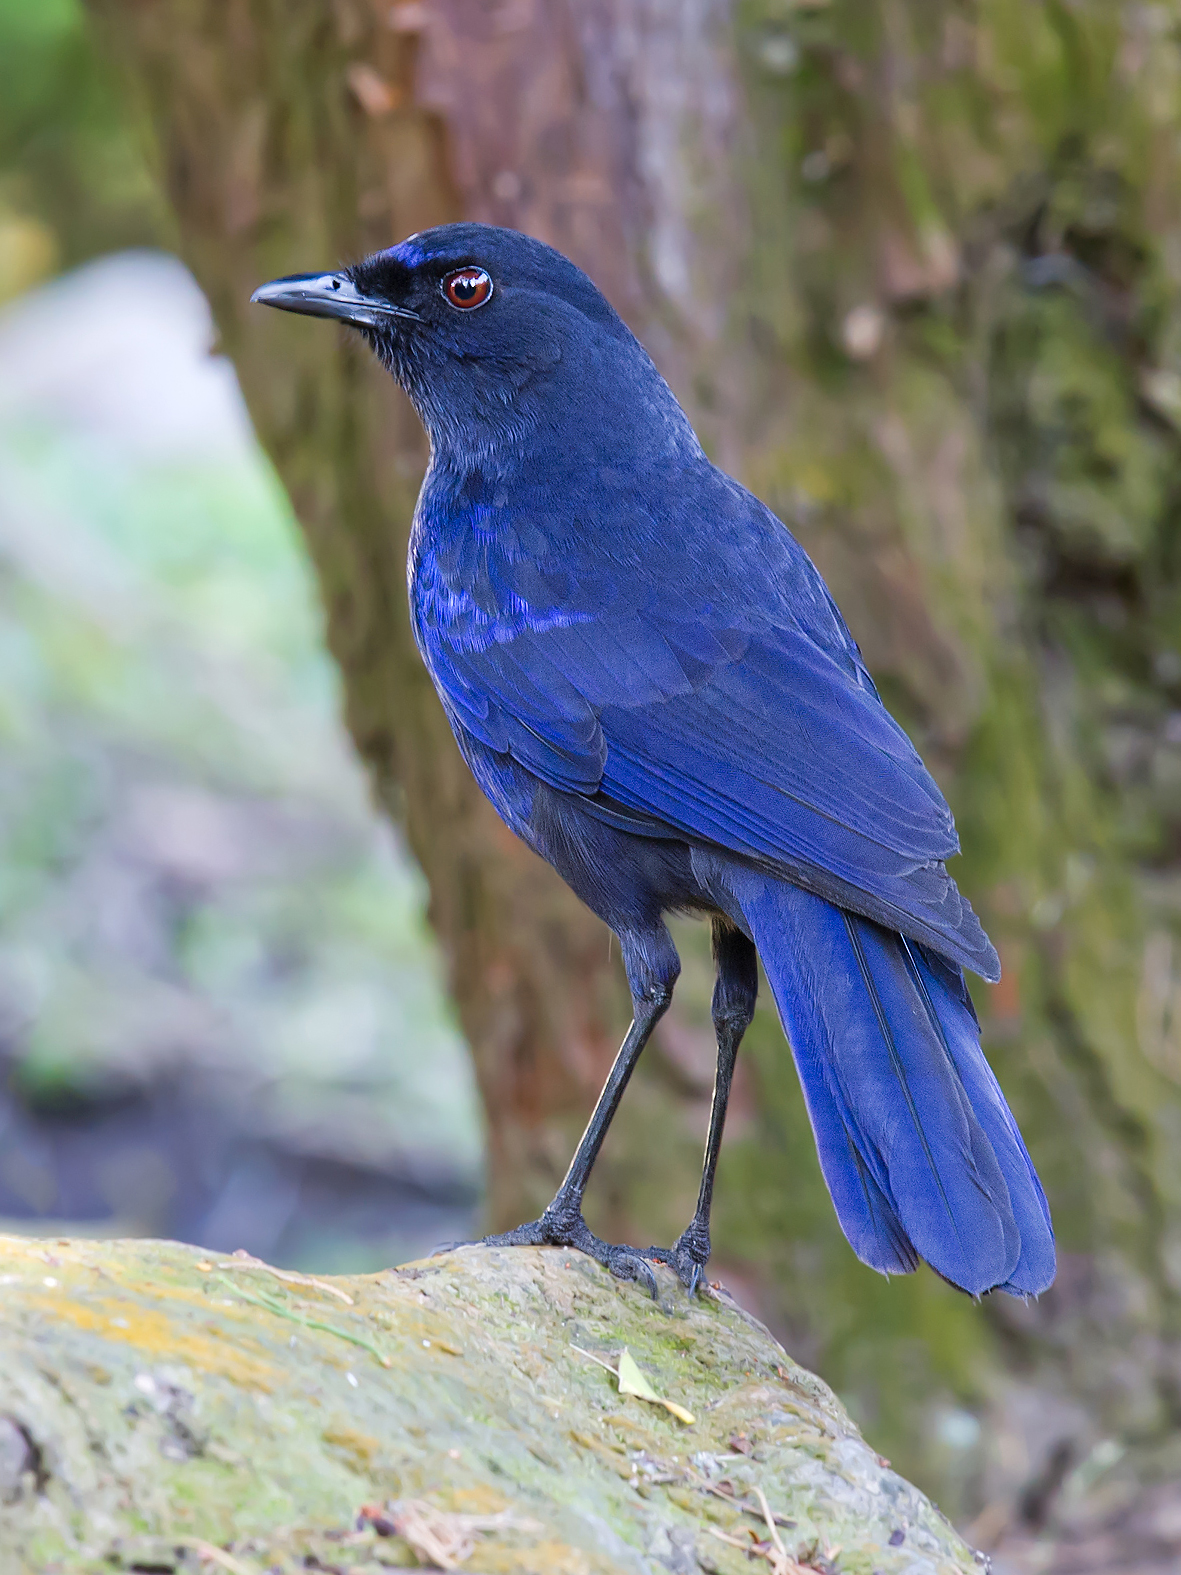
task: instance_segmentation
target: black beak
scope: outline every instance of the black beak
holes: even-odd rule
[[[251,295],[251,302],[306,315],[331,318],[358,326],[375,327],[390,326],[394,320],[422,321],[417,314],[405,308],[395,306],[387,301],[360,293],[344,272],[288,276],[262,285]]]

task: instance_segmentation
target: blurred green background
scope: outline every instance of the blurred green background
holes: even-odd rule
[[[73,0],[0,0],[0,895],[0,1229],[164,1234],[324,1271],[376,1267],[470,1232],[481,1179],[482,1135],[469,1059],[442,991],[420,877],[375,809],[339,717],[338,677],[325,652],[314,586],[286,497],[255,441],[231,368],[212,353],[209,310],[184,267],[157,248],[168,234],[121,96],[97,57]]]

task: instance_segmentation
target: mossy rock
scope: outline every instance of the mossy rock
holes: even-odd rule
[[[451,1554],[472,1572],[751,1571],[747,1547],[763,1546],[753,1567],[885,1575],[975,1571],[974,1556],[937,1510],[864,1442],[835,1397],[718,1288],[694,1301],[662,1270],[658,1304],[580,1255],[553,1249],[467,1249],[375,1275],[319,1280],[278,1271],[241,1254],[225,1260],[173,1242],[36,1241],[5,1237],[0,1243],[0,1569],[26,1572],[215,1569],[240,1572],[398,1568],[430,1562],[412,1506],[446,1539],[481,1516],[494,1521]],[[592,1358],[614,1365],[626,1347],[658,1393],[695,1416],[688,1425],[659,1404],[619,1393],[616,1379]],[[759,1508],[760,1489],[779,1524],[786,1562],[779,1558]]]

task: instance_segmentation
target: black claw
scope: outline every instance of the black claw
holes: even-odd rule
[[[626,1250],[609,1248],[603,1261],[612,1274],[619,1278],[640,1283],[646,1288],[654,1301],[658,1299],[658,1286],[654,1275],[641,1256]]]
[[[510,1247],[532,1245],[551,1245],[577,1250],[593,1258],[617,1278],[642,1283],[654,1300],[658,1300],[658,1287],[655,1277],[644,1260],[644,1255],[633,1249],[603,1242],[591,1232],[580,1215],[564,1213],[560,1215],[544,1215],[537,1220],[522,1225],[508,1232],[487,1236],[482,1240],[485,1246]]]
[[[672,1267],[692,1298],[702,1281],[705,1260],[700,1259],[684,1241],[680,1240],[673,1248],[667,1249],[654,1246],[644,1250],[642,1256],[646,1259]]]

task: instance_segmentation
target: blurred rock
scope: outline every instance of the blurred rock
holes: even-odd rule
[[[320,645],[319,613],[287,505],[254,442],[229,364],[211,355],[209,311],[191,278],[173,258],[141,253],[102,259],[0,313],[0,747],[0,1217],[22,1230],[146,1231],[323,1267],[358,1267],[470,1233],[480,1174],[480,1130],[468,1059],[445,1006],[418,877],[375,812],[337,715],[336,677]]]
[[[0,1415],[0,1504],[11,1504],[19,1498],[27,1475],[35,1471],[36,1454],[24,1429],[9,1417]]]
[[[104,257],[46,285],[10,305],[0,317],[0,421],[42,419],[111,446],[116,452],[144,460],[253,461],[254,435],[229,361],[211,353],[214,327],[204,296],[182,263],[166,254],[144,251]]]

